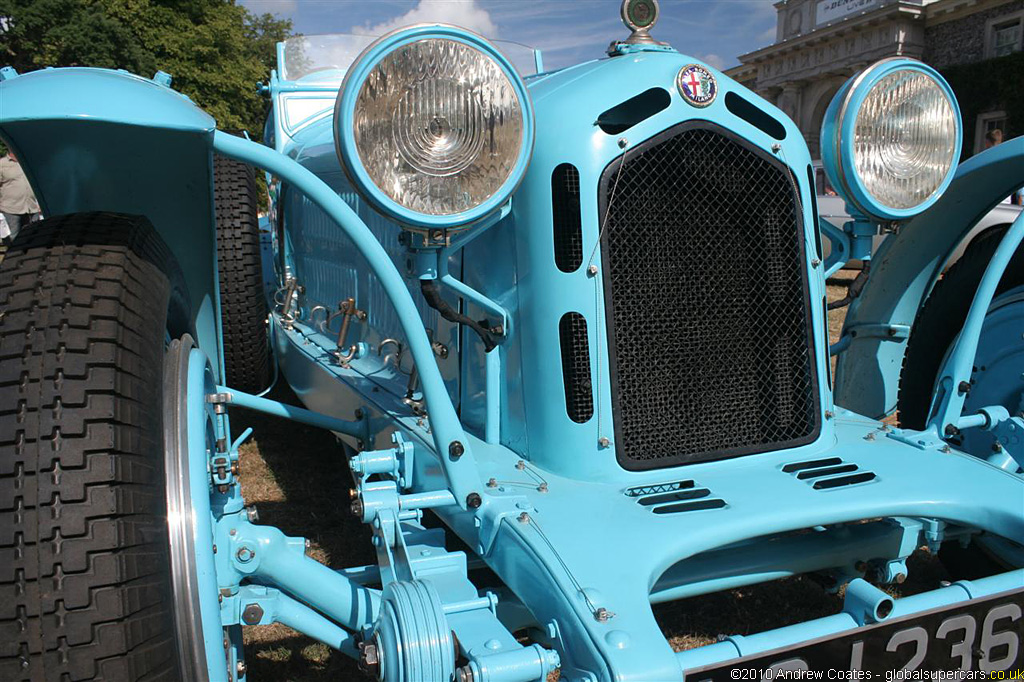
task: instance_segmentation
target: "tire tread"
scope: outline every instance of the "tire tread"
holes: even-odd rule
[[[270,373],[270,352],[267,335],[268,310],[263,287],[256,184],[252,168],[237,161],[219,156],[214,156],[214,181],[217,234],[218,269],[220,284],[222,332],[224,343],[224,359],[228,384],[243,391],[258,392],[267,386]]]
[[[50,218],[21,233],[0,265],[0,471],[0,680],[171,680],[177,678],[177,655],[171,605],[162,451],[162,352],[171,287],[167,273],[173,266],[169,251],[145,219],[106,213],[86,213]]]

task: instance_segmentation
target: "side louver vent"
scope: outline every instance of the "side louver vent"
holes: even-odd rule
[[[838,457],[828,458],[791,463],[783,466],[782,471],[810,484],[816,490],[824,490],[870,482],[877,477],[873,472],[862,470],[855,464],[846,462]]]
[[[560,164],[552,173],[552,208],[555,261],[558,268],[564,272],[574,272],[581,266],[583,255],[581,213],[580,184],[578,168],[570,164]]]
[[[584,423],[590,420],[594,412],[587,325],[586,319],[579,313],[571,312],[564,314],[560,321],[559,328],[563,378],[564,384],[567,414],[575,423]]]
[[[625,493],[627,497],[635,498],[638,504],[649,509],[655,514],[661,515],[722,508],[728,505],[720,498],[714,497],[710,490],[700,486],[693,480],[684,480],[675,482],[628,489]]]

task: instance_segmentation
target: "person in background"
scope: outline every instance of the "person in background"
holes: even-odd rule
[[[3,240],[7,243],[12,242],[20,230],[41,217],[39,206],[24,172],[13,151],[9,151],[7,155],[0,159],[0,209],[7,223],[10,234]]]
[[[1002,143],[1003,141],[1003,131],[997,128],[986,132],[984,139],[984,149],[987,150]]]

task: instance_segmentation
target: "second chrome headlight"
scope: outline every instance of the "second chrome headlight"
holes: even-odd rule
[[[498,51],[485,40],[460,28],[434,25],[414,27],[383,37],[363,54],[347,76],[336,105],[336,141],[341,159],[355,185],[379,207],[400,222],[415,227],[456,227],[473,222],[504,202],[522,177],[532,148],[533,132],[529,100],[520,78]]]
[[[896,58],[873,65],[846,84],[835,97],[826,114],[821,137],[823,162],[833,184],[847,200],[867,215],[886,220],[897,220],[920,213],[937,200],[950,181],[956,169],[962,141],[960,112],[952,91],[940,75],[930,67],[912,60]]]

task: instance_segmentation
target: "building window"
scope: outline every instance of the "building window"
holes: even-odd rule
[[[1005,56],[1021,50],[1024,46],[1024,12],[997,18],[988,22],[986,40],[987,38],[987,56],[992,58]]]
[[[1007,126],[1007,116],[1005,112],[1001,111],[980,114],[977,121],[976,136],[974,147],[974,153],[978,153],[985,150],[986,146],[986,138],[989,133],[996,130],[1002,131],[1005,137]]]

